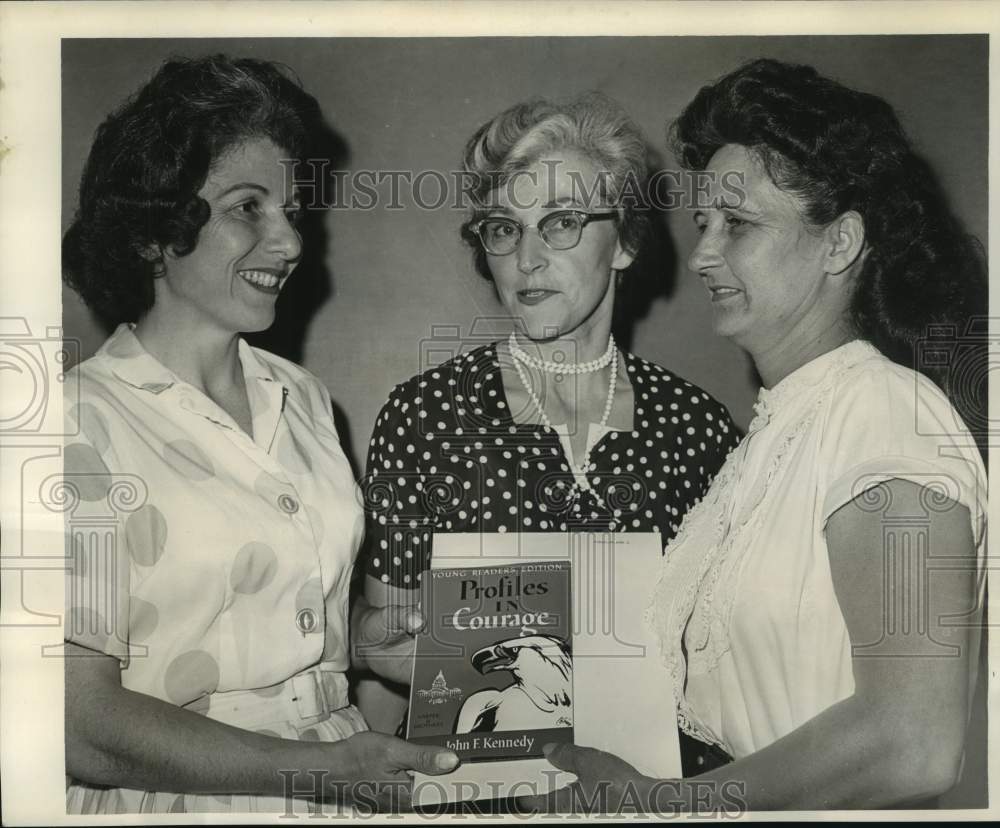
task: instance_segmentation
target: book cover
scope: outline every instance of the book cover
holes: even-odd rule
[[[542,746],[551,742],[573,742],[573,678],[571,607],[571,565],[568,560],[497,566],[430,570],[422,578],[421,606],[428,620],[427,628],[417,636],[407,731],[409,741],[449,747],[465,761],[521,759],[542,756]]]

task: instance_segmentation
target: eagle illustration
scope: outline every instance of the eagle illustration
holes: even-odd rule
[[[572,663],[568,644],[560,638],[542,635],[509,638],[473,653],[472,664],[480,673],[507,670],[514,682],[503,689],[484,689],[469,696],[459,710],[454,733],[468,733],[552,728],[572,725]]]

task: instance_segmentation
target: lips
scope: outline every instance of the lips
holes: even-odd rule
[[[722,302],[745,293],[742,290],[734,287],[722,285],[714,285],[706,284],[712,302]]]
[[[520,303],[526,305],[536,305],[546,300],[557,293],[559,291],[555,291],[544,289],[526,289],[517,291],[517,296]]]
[[[276,296],[280,291],[282,283],[287,277],[287,271],[272,269],[249,269],[237,271],[240,278],[258,291]]]

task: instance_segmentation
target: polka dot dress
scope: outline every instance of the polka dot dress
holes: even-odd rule
[[[434,532],[535,532],[583,530],[660,532],[664,542],[673,537],[686,511],[701,498],[729,451],[736,445],[739,436],[725,408],[700,389],[656,365],[626,353],[625,364],[635,397],[634,431],[610,431],[597,442],[590,455],[594,468],[587,479],[600,496],[574,485],[574,477],[557,433],[541,425],[516,423],[509,410],[495,344],[478,348],[396,386],[377,418],[369,448],[364,488],[367,523],[366,574],[395,587],[415,588],[429,563]]]
[[[269,709],[275,686],[321,661],[335,676],[334,685],[347,704],[346,670],[349,666],[347,623],[349,581],[364,527],[357,489],[334,427],[329,396],[319,381],[290,362],[239,343],[252,416],[253,438],[241,430],[224,411],[151,357],[127,326],[120,327],[96,355],[76,368],[80,399],[68,402],[65,481],[75,494],[66,518],[68,551],[74,562],[67,575],[66,640],[120,659],[123,687],[216,718],[215,703],[232,690],[260,697],[255,723],[231,723],[303,739],[283,708]],[[73,812],[147,808],[152,800],[139,792],[72,785],[67,800]],[[318,725],[325,741],[365,728],[355,710],[356,721],[331,717]],[[162,810],[164,793],[153,809]]]

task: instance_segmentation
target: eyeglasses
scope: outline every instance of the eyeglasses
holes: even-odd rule
[[[564,210],[548,214],[535,225],[525,225],[513,219],[496,216],[484,218],[473,223],[470,228],[478,237],[488,253],[499,256],[509,255],[516,250],[526,229],[534,227],[547,247],[554,250],[568,250],[578,245],[581,239],[583,228],[591,222],[616,218],[617,212],[589,213],[578,210]]]

